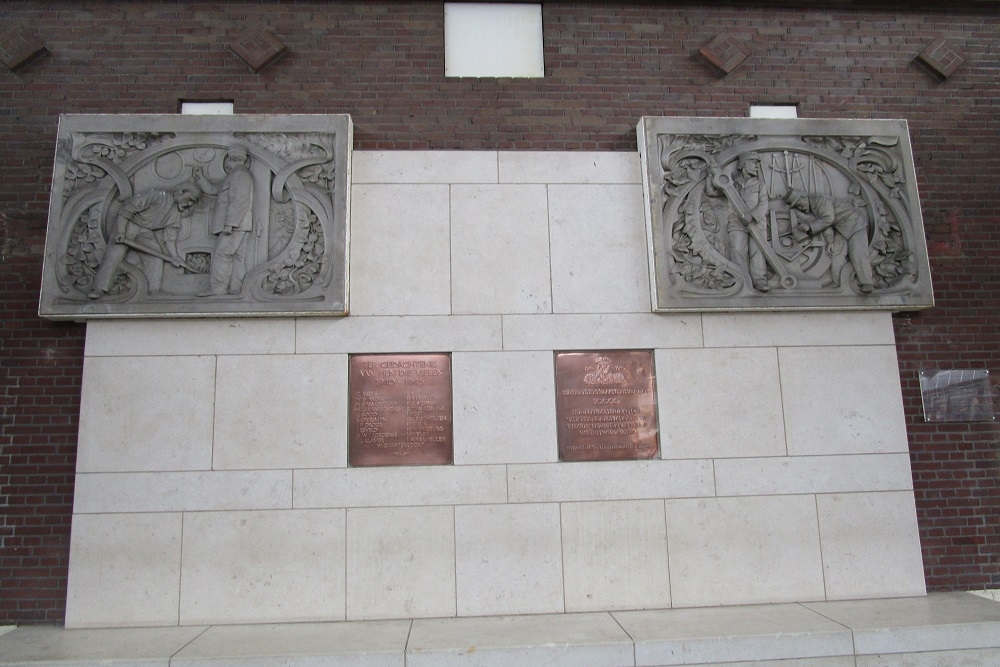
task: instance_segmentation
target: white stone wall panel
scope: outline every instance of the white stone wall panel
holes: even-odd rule
[[[416,466],[294,470],[293,500],[295,508],[360,507],[378,507],[489,504],[505,503],[507,499],[507,478],[506,467],[502,465],[457,465],[453,466]]]
[[[292,470],[266,471],[247,471],[169,472],[143,473],[82,473],[77,475],[74,497],[74,512],[80,514],[127,512],[163,512],[268,509],[290,509],[292,505]]]
[[[666,459],[780,456],[786,453],[777,353],[773,348],[744,349],[658,350],[655,356],[662,458]]]
[[[455,465],[548,462],[557,461],[557,446],[555,424],[554,360],[551,352],[507,352],[503,353],[455,353],[452,358]]]
[[[654,500],[582,503],[562,503],[561,509],[566,612],[577,612],[604,610],[665,608],[670,606],[670,589],[664,508],[662,502]]]
[[[523,503],[707,497],[715,495],[712,462],[708,460],[667,461],[654,459],[643,461],[622,461],[555,463],[508,466],[508,483],[509,503]]]
[[[549,185],[549,203],[553,313],[586,313],[647,312],[649,305],[646,247],[641,206],[641,185]]]
[[[340,318],[91,321],[86,346],[67,622],[76,626],[303,621],[709,606],[922,593],[923,581],[891,314],[884,312],[649,313],[638,158],[630,153],[369,152],[354,154],[353,314]],[[450,352],[453,370],[454,465],[347,468],[348,403],[347,362],[350,353]],[[553,354],[556,350],[653,349],[658,380],[660,458],[647,461],[564,463],[557,461]],[[725,647],[704,645],[690,655],[725,665]],[[797,644],[805,654],[820,636],[810,635]],[[498,644],[497,659],[521,654]]]
[[[675,607],[687,607],[784,602],[806,600],[822,600],[825,596],[815,499],[812,495],[666,500],[672,600]]]
[[[352,278],[351,313],[358,315],[448,315],[451,311],[450,272],[446,270],[450,257],[449,190],[448,185],[395,185],[359,184],[354,186],[352,196],[351,274]]]
[[[77,461],[77,472],[160,471],[211,470],[213,424],[216,381],[216,358],[211,356],[192,357],[92,357],[85,359],[83,379]]]
[[[455,572],[455,523],[453,507],[420,507],[416,508],[360,508],[347,510],[347,620],[430,617],[448,617],[456,615]]]
[[[827,596],[828,600],[855,599],[874,596],[887,598],[921,595],[926,593],[915,509],[912,492],[886,492],[819,495],[817,501]]]
[[[114,626],[177,625],[181,561],[181,515],[177,513],[160,513],[156,514],[128,513],[130,514],[75,515],[70,550],[70,567],[65,625],[70,628]]]
[[[792,347],[779,349],[779,360],[788,452],[793,455],[856,454],[907,452],[908,446],[895,347],[888,346],[832,347]]]
[[[218,373],[220,389],[217,398],[213,463],[216,469],[240,470],[345,467],[347,460],[346,420],[347,416],[347,358],[343,355],[220,356]]]
[[[549,613],[564,612],[559,505],[538,503],[529,505],[493,505],[457,507],[455,511],[456,575],[459,616]]]
[[[662,315],[622,313],[604,314],[563,314],[530,316],[522,315],[504,315],[503,320],[503,345],[505,350],[583,350],[606,349],[702,348],[701,318],[697,315]]]
[[[539,184],[632,184],[641,185],[641,169],[637,152],[540,151],[499,152],[499,183]]]
[[[491,185],[453,185],[451,198],[452,248],[451,260],[452,280],[452,313],[459,314],[551,313],[552,309],[550,268],[547,189],[540,185]]]
[[[395,353],[441,351],[482,351],[499,350],[503,348],[501,316],[497,315],[469,316],[402,316],[330,318],[301,318],[296,323],[296,354],[366,353]]]
[[[307,620],[345,620],[345,510],[284,510],[278,511],[188,513],[184,515],[183,564],[181,570],[180,601],[180,624],[291,622]]]

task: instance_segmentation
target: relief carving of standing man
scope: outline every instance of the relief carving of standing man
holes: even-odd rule
[[[843,236],[847,243],[847,254],[855,271],[862,293],[869,294],[874,290],[872,267],[869,256],[868,237],[868,217],[864,208],[856,206],[850,198],[840,198],[814,193],[809,193],[793,187],[785,196],[785,201],[789,206],[814,217],[810,222],[799,222],[796,226],[798,231],[814,236],[822,234],[828,230],[832,230]],[[831,286],[839,286],[841,271],[846,262],[842,254],[834,253],[831,267]]]
[[[731,203],[726,226],[729,243],[729,259],[735,264],[749,274],[754,289],[761,292],[768,292],[770,288],[767,279],[767,265],[765,256],[756,239],[751,239],[750,226],[755,226],[759,232],[759,238],[767,239],[766,221],[769,213],[768,191],[761,173],[761,162],[757,153],[749,152],[739,155],[736,172],[733,178],[736,194],[742,199],[751,216],[746,219]]]
[[[110,290],[121,263],[131,250],[140,253],[145,274],[151,291],[159,291],[163,265],[166,260],[176,267],[185,267],[184,261],[177,250],[177,242],[182,216],[190,215],[192,208],[201,196],[198,186],[190,182],[184,182],[170,189],[154,188],[134,195],[126,200],[117,214],[106,252],[95,278],[94,288],[88,295],[90,299],[99,299]]]
[[[227,176],[218,184],[212,182],[197,168],[194,173],[197,182],[207,194],[218,195],[209,231],[217,240],[211,259],[209,290],[197,296],[213,296],[240,293],[246,273],[246,253],[247,239],[253,228],[253,177],[248,166],[248,153],[244,147],[234,145],[228,151],[229,167]]]

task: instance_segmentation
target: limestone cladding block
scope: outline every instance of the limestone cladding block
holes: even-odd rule
[[[670,596],[664,503],[654,500],[586,503],[562,503],[561,508],[564,581],[567,612],[605,610],[662,608],[670,606]]]
[[[551,294],[547,189],[541,185],[453,185],[451,198],[452,284],[452,313],[459,314],[549,313],[552,309]]]
[[[809,495],[666,500],[666,509],[673,607],[768,603],[824,599],[823,575],[815,499]]]
[[[610,615],[593,613],[536,616],[531,615],[449,619],[418,619],[413,622],[406,658],[406,667],[449,667],[498,665],[543,665],[547,667],[578,667],[582,665],[634,665],[632,641]]]
[[[77,472],[171,471],[211,469],[213,416],[215,401],[216,359],[211,356],[192,357],[91,357],[84,360],[77,467]]]
[[[1000,604],[962,592],[929,596],[904,597],[890,600],[859,600],[804,603],[806,607],[852,630],[859,666],[914,665],[920,667],[942,665],[994,665],[1000,643]],[[948,650],[988,648],[992,650],[989,662],[951,662]],[[938,651],[927,655],[913,655],[924,651]],[[864,661],[860,656],[875,656]]]
[[[296,350],[299,354],[364,352],[371,353],[390,353],[444,351],[473,351],[500,350],[502,346],[502,324],[500,315],[487,316],[454,316],[364,317],[352,316],[348,318],[303,318],[296,322]]]
[[[455,570],[455,530],[454,507],[439,507],[356,508],[347,510],[347,619],[447,617],[456,615]]]
[[[7,667],[49,666],[72,667],[121,666],[168,667],[172,656],[205,632],[207,628],[203,626],[179,627],[154,627],[77,629],[38,624],[40,625],[4,626],[18,634],[6,636],[0,643],[0,663]]]
[[[664,459],[780,456],[786,454],[777,353],[774,348],[657,350],[655,356],[659,413],[661,454]]]
[[[817,613],[793,603],[734,608],[681,609],[615,612],[614,617],[635,641],[635,664],[646,666],[688,665],[701,664],[762,667],[766,665],[780,667],[854,667],[852,636],[849,630]]]
[[[329,468],[346,466],[347,428],[347,355],[269,355],[218,357],[219,387],[215,426],[214,469],[245,469]]]
[[[675,461],[653,460],[529,464],[508,466],[508,484],[509,502],[520,503],[618,500],[706,497],[715,495],[712,460],[703,459]]]
[[[634,152],[539,151],[538,151],[513,151],[498,153],[500,183],[591,184],[641,184],[641,170],[638,154]]]
[[[827,600],[922,595],[926,594],[916,514],[912,492],[899,492],[820,495],[817,499]]]
[[[499,505],[465,506],[455,508],[456,569],[458,616],[546,613],[564,612],[561,557],[559,505],[555,504],[532,504],[528,505]]]
[[[552,185],[548,186],[553,310],[557,313],[649,312],[648,271],[640,185]]]
[[[276,511],[188,513],[184,515],[183,561],[180,591],[180,624],[292,622],[307,620],[345,620],[345,510],[281,510]]]
[[[834,312],[705,313],[701,316],[704,333],[704,343],[706,347],[791,347],[800,346],[895,345],[891,313],[878,311]]]
[[[236,354],[289,354],[294,352],[295,336],[295,319],[195,319],[188,320],[94,320],[87,323],[85,356],[178,356]]]
[[[74,513],[211,511],[265,509],[290,509],[292,505],[292,471],[287,470],[271,471],[214,471],[192,472],[118,473],[82,473],[77,475],[74,496]]]
[[[697,315],[620,314],[504,315],[503,320],[503,344],[505,350],[583,350],[606,349],[698,348],[702,346],[701,318]]]
[[[507,478],[505,465],[482,466],[462,465],[457,466],[413,466],[308,470],[296,470],[294,474],[294,506],[298,508],[349,507],[384,507],[441,505],[493,504],[507,502]]]
[[[454,439],[455,444],[454,461],[456,465],[543,462],[557,461],[555,414],[554,362],[552,352],[483,352],[479,353],[455,353],[452,359],[453,383]]]
[[[137,626],[174,625],[178,623],[182,525],[180,513],[151,514],[74,515],[70,551],[70,565],[67,596],[66,627]]]
[[[436,151],[358,151],[353,154],[352,176],[354,184],[498,184],[498,172],[497,153],[493,151]]]
[[[718,496],[745,496],[817,493],[845,493],[871,491],[911,491],[913,486],[909,457],[907,453],[819,456],[789,456],[758,458],[718,459],[713,462]]]
[[[341,623],[290,623],[225,626],[213,626],[170,657],[170,663],[178,667],[241,667],[273,665],[280,664],[284,667],[398,667],[402,662],[411,623],[409,620]]]
[[[795,455],[859,454],[874,453],[907,452],[908,448],[895,347],[890,346],[830,347],[803,347],[778,349],[788,454]]]
[[[409,185],[358,184],[354,186],[352,197],[352,236],[351,259],[352,285],[352,315],[448,315],[451,311],[450,260],[449,185]]]

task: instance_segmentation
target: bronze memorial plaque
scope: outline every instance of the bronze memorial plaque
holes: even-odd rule
[[[559,459],[563,461],[626,460],[654,458],[658,453],[658,433],[655,392],[655,377],[652,351],[626,350],[622,351],[556,352],[555,357]]]
[[[350,416],[349,439],[349,466],[429,465],[453,463],[451,366],[448,353],[429,354],[389,354],[351,355],[349,365]]]

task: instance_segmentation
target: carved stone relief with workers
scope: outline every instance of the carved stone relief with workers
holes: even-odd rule
[[[61,138],[47,243],[42,308],[88,316],[239,313],[264,314],[319,310],[333,314],[346,314],[346,179],[337,169],[348,169],[349,159],[337,155],[337,133],[310,132],[236,131],[71,132]]]
[[[647,135],[647,155],[654,261],[660,310],[683,309],[686,301],[711,308],[724,302],[726,307],[863,307],[885,296],[883,303],[910,308],[914,294],[930,290],[924,259],[926,252],[914,183],[907,177],[906,156],[898,136],[772,135],[749,133]]]

